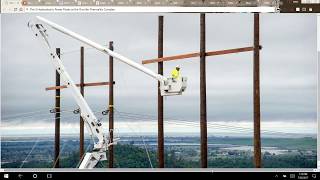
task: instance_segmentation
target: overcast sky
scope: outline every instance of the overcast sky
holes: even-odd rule
[[[263,48],[261,52],[261,116],[262,122],[311,123],[316,127],[317,47],[317,19],[315,14],[262,14],[260,18],[260,37]],[[2,125],[34,122],[35,118],[16,119],[6,118],[14,114],[40,110],[45,112],[49,109],[54,107],[54,92],[44,91],[45,87],[54,85],[55,79],[54,69],[43,45],[36,40],[27,26],[28,21],[39,14],[2,14],[1,19],[1,95]],[[142,59],[156,58],[157,54],[157,18],[159,14],[131,13],[92,14],[40,14],[44,17],[102,44],[106,44],[110,41],[114,41],[115,51],[140,63]],[[253,116],[252,80],[253,53],[248,51],[243,53],[211,57],[207,57],[207,99],[208,121],[216,122],[252,122]],[[157,95],[156,80],[120,62],[116,61],[114,66],[115,70],[115,108],[119,111],[156,115],[157,103]],[[253,15],[248,13],[238,14],[206,14],[206,21],[207,40],[206,45],[208,51],[251,46],[253,42]],[[186,91],[182,96],[170,97],[165,97],[165,116],[198,121],[199,115],[199,58],[193,58],[179,61],[165,63],[164,71],[167,76],[177,63],[182,67],[182,74],[188,77],[188,86]],[[199,14],[163,14],[164,18],[164,56],[199,51]],[[81,43],[51,29],[47,29],[54,46],[62,48],[62,60],[75,81],[79,82],[79,51]],[[85,82],[108,81],[108,56],[85,46]],[[85,89],[86,98],[95,111],[104,109],[108,102],[107,87],[89,87]],[[70,110],[76,106],[68,90],[62,90],[62,109]],[[157,65],[144,65],[152,70],[157,71]]]

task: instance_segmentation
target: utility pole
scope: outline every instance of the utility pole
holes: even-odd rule
[[[201,13],[200,18],[200,129],[201,149],[201,167],[203,168],[207,168],[207,125],[206,94],[206,38],[205,27],[206,29],[205,20],[205,13]]]
[[[80,50],[80,92],[83,97],[84,95],[84,47],[81,47]],[[80,114],[80,138],[79,147],[79,151],[80,161],[83,157],[84,153],[84,121],[82,117],[81,116],[81,111]]]
[[[160,89],[160,84],[158,81],[158,164],[159,162],[158,167],[160,168],[164,168],[164,136],[163,121],[164,111],[163,104],[164,104],[163,100],[163,96],[161,96]],[[158,58],[162,58],[163,56],[163,27],[164,21],[163,16],[159,16],[158,19]],[[158,62],[158,74],[164,75],[163,74],[163,62]]]
[[[113,57],[111,56],[109,56],[109,82],[111,82],[109,86],[109,140],[111,144],[113,141],[114,120],[114,113],[113,108],[114,104],[113,89]],[[109,154],[108,160],[109,168],[113,168],[114,155],[113,146],[112,144],[109,148]],[[109,49],[113,51],[114,49],[113,45],[113,41],[110,41],[109,44]]]
[[[55,144],[54,159],[54,163],[53,167],[55,168],[59,168],[60,166],[59,158],[60,150],[60,89],[56,89],[55,92],[55,129]],[[55,70],[56,78],[56,86],[60,86],[60,75],[57,70],[56,72]],[[60,59],[60,48],[56,48],[56,53]]]
[[[260,63],[260,58],[259,54],[260,50],[259,37],[259,14],[255,12],[254,17],[254,55],[253,70],[254,68],[253,80],[254,88],[253,86],[254,98],[254,108],[253,106],[254,112],[254,164],[256,168],[261,168],[261,146],[260,125],[260,67],[259,69]]]

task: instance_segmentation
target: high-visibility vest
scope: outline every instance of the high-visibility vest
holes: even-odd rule
[[[173,69],[171,73],[172,77],[172,78],[177,79],[179,77],[180,73],[177,69],[174,69],[174,71]]]

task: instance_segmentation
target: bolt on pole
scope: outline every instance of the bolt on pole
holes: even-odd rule
[[[163,100],[163,96],[161,96],[160,89],[160,84],[158,81],[158,164],[159,162],[158,167],[160,168],[164,168],[164,133],[163,122],[164,110],[163,106],[164,104]],[[163,16],[159,16],[158,19],[158,58],[164,57],[163,56],[163,28],[164,20]],[[163,62],[158,62],[158,74],[164,75],[163,74]]]
[[[205,27],[206,29],[205,20],[205,13],[201,13],[200,18],[200,130],[201,150],[201,167],[203,168],[207,168],[207,114],[206,95],[206,38]]]

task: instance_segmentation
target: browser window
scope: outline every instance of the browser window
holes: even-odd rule
[[[319,179],[319,150],[318,96],[320,40],[320,2],[315,0],[117,0],[2,0],[1,8],[1,179],[59,179],[63,177],[100,178],[109,175],[123,176],[130,173],[141,174],[194,173],[198,177],[227,178],[254,178],[265,177],[269,179]]]

